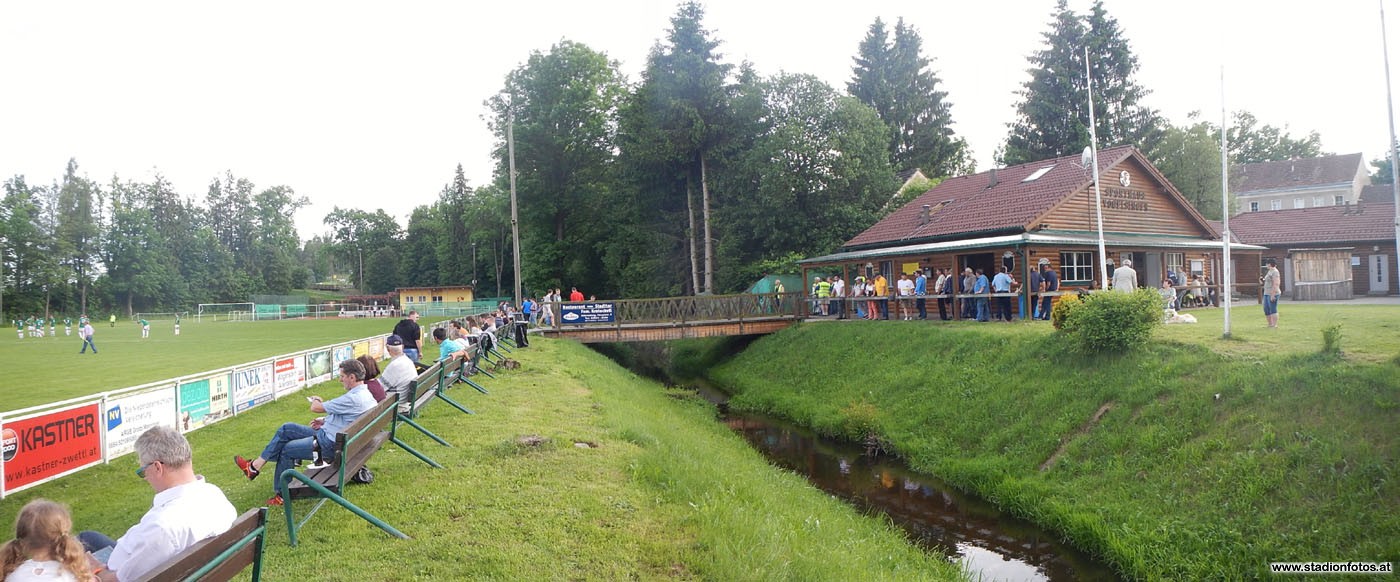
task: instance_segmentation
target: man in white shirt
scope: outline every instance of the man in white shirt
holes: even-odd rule
[[[79,538],[90,552],[104,553],[111,548],[105,566],[89,553],[89,559],[97,579],[106,582],[139,579],[190,545],[226,532],[237,517],[237,512],[218,487],[208,483],[193,471],[191,447],[185,437],[172,427],[157,426],[141,434],[134,446],[139,467],[135,472],[150,484],[156,492],[152,508],[115,543],[100,533],[88,531],[79,534]]]
[[[1116,291],[1131,293],[1137,289],[1137,275],[1135,271],[1132,267],[1133,264],[1131,259],[1123,259],[1122,266],[1115,269],[1112,275],[1112,288]]]
[[[901,273],[900,279],[897,283],[897,291],[900,298],[899,303],[900,314],[904,320],[911,320],[910,311],[911,307],[909,299],[913,296],[914,284],[907,273]]]
[[[417,371],[412,360],[404,352],[403,339],[396,335],[390,335],[386,341],[386,348],[390,357],[390,361],[384,368],[379,377],[381,383],[387,393],[401,393],[407,395],[410,383],[417,377]],[[400,412],[408,412],[410,402],[401,402],[399,406]]]

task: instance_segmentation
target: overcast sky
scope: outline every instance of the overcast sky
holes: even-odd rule
[[[58,180],[69,157],[77,158],[81,172],[105,185],[113,175],[146,182],[159,171],[182,193],[202,198],[210,180],[228,170],[262,187],[289,185],[312,202],[296,216],[302,238],[325,231],[321,220],[332,207],[382,208],[404,221],[414,206],[431,203],[460,162],[472,186],[490,182],[492,166],[483,101],[499,90],[507,72],[564,38],[583,43],[618,60],[630,80],[637,80],[648,49],[663,35],[677,4],[667,1],[628,0],[501,2],[283,2],[3,2],[0,14],[0,178],[19,174],[36,184]],[[1179,124],[1196,109],[1215,124],[1221,119],[1220,67],[1225,67],[1227,105],[1299,134],[1317,130],[1327,151],[1381,157],[1388,138],[1385,82],[1377,1],[1303,1],[1105,0],[1141,62],[1137,81],[1152,92],[1146,103]],[[727,62],[752,61],[761,73],[811,73],[843,91],[857,47],[875,17],[915,24],[950,99],[956,132],[968,140],[980,169],[991,168],[994,151],[1004,141],[1031,53],[1043,45],[1055,0],[934,2],[904,0],[822,3],[751,0],[709,0],[705,20]],[[1387,1],[1393,40],[1400,23],[1400,2]],[[1088,0],[1071,0],[1071,9],[1086,12]]]

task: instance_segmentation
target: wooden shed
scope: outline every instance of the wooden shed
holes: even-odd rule
[[[1337,248],[1291,249],[1287,252],[1292,263],[1292,279],[1291,283],[1292,299],[1300,301],[1313,300],[1336,300],[1352,298],[1353,288],[1351,259],[1354,249],[1350,247]]]

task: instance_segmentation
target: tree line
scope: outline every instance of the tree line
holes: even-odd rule
[[[484,105],[494,141],[495,178],[482,188],[468,186],[460,165],[432,204],[416,207],[404,228],[382,210],[337,208],[323,219],[330,232],[301,243],[290,217],[307,202],[284,185],[261,190],[230,173],[212,181],[202,202],[174,192],[160,176],[148,183],[116,180],[102,187],[79,175],[71,160],[61,182],[33,187],[20,175],[6,182],[0,210],[0,253],[5,311],[26,312],[50,306],[112,305],[128,311],[186,307],[196,302],[243,301],[252,293],[282,293],[339,275],[367,293],[380,293],[408,285],[474,284],[479,296],[508,296],[513,286],[507,134],[513,135],[521,237],[522,277],[527,294],[538,295],[548,288],[576,286],[600,297],[640,297],[741,291],[768,272],[793,272],[798,258],[829,252],[941,178],[976,171],[967,142],[953,131],[953,104],[913,24],[875,20],[855,50],[849,82],[840,90],[811,75],[787,72],[761,76],[752,62],[728,63],[696,2],[683,2],[650,52],[639,79],[631,82],[608,55],[569,39],[531,53]],[[1084,47],[1088,48],[1099,144],[1136,144],[1206,217],[1220,217],[1219,128],[1194,114],[1183,126],[1172,125],[1142,102],[1149,92],[1134,79],[1139,65],[1121,28],[1099,1],[1081,15],[1058,1],[1041,49],[1034,53],[1008,135],[995,158],[1008,165],[1077,153],[1090,143]],[[1317,132],[1300,137],[1236,111],[1228,136],[1233,163],[1322,155]],[[916,168],[934,180],[901,190],[896,173]]]

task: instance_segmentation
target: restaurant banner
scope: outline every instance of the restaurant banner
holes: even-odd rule
[[[10,494],[102,462],[100,410],[97,401],[21,419],[6,419],[0,431],[0,457],[3,461],[4,492]]]
[[[175,386],[170,385],[155,390],[108,398],[106,402],[106,456],[108,460],[133,452],[135,442],[139,436],[155,426],[176,427],[177,404]]]
[[[180,384],[178,388],[179,406],[179,427],[182,432],[189,432],[231,416],[229,388],[229,374],[225,373]]]
[[[261,365],[238,370],[232,373],[231,381],[234,403],[235,414],[241,413],[256,406],[272,401],[274,396],[273,371],[273,364],[269,362]]]
[[[277,399],[299,390],[305,386],[306,373],[305,362],[305,356],[298,355],[290,358],[281,359],[274,361],[274,372],[275,392]]]

